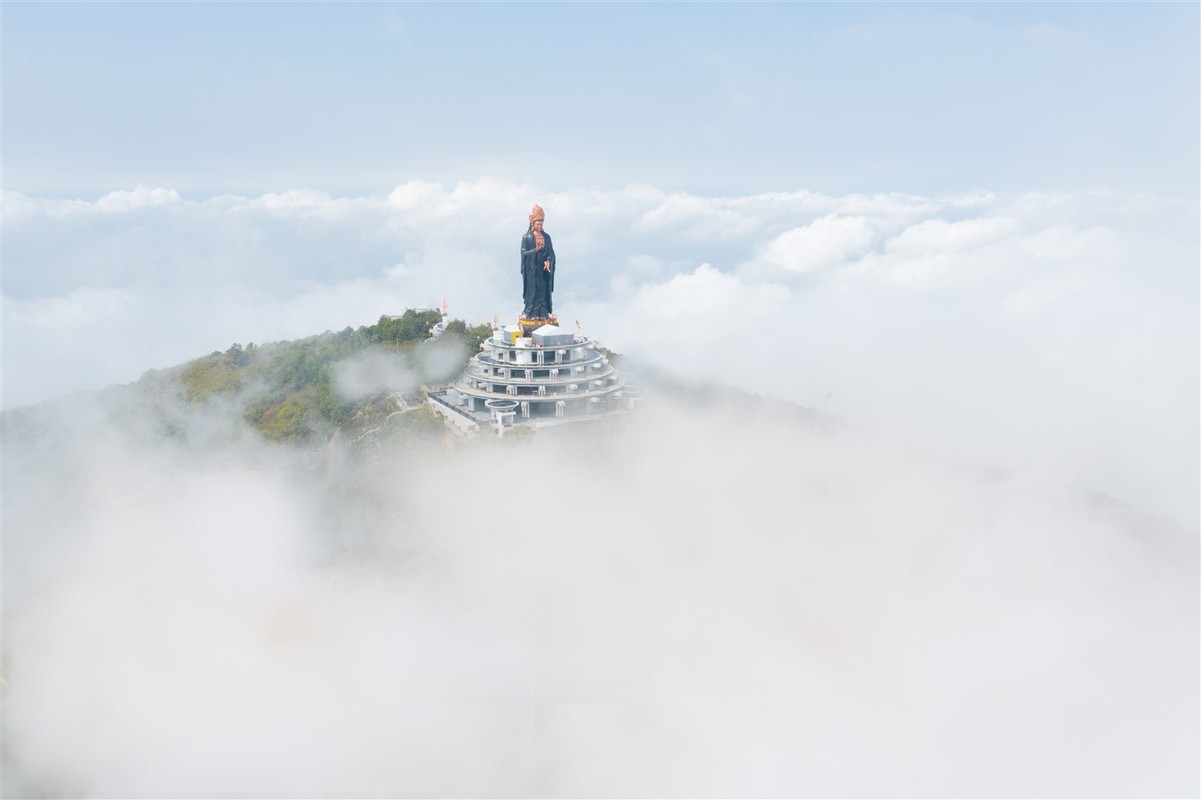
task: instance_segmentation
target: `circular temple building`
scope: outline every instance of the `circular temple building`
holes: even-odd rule
[[[481,352],[472,358],[464,372],[447,390],[430,395],[434,407],[463,428],[466,421],[501,426],[529,421],[593,417],[624,409],[628,405],[623,393],[624,381],[591,339],[581,334],[572,334],[547,323],[524,337],[520,324],[497,330],[481,344]]]

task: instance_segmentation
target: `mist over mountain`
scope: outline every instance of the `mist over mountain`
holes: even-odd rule
[[[354,415],[378,406],[371,386],[423,383],[417,352],[367,348],[339,358],[334,394],[353,409],[336,433],[273,440],[246,411],[275,373],[196,397],[184,379],[246,355],[224,351],[104,392],[4,413],[4,795],[42,796],[776,795],[1188,795],[1198,788],[1198,559],[1196,531],[1097,494],[982,462],[957,462],[796,406],[739,392],[664,384],[640,412],[553,434],[465,442],[440,426],[397,424],[423,412],[393,409],[365,423]],[[315,352],[345,334],[275,344],[278,353]]]
[[[1201,527],[1201,71],[1201,3],[42,3],[3,3],[0,329],[3,522],[0,795],[25,797],[760,796],[1198,796]],[[650,388],[638,411],[599,422],[464,438],[422,402],[523,306],[519,243],[537,203],[556,254],[554,307],[565,327],[601,344],[630,384]],[[458,322],[427,344],[436,308]]]
[[[410,180],[384,195],[353,196],[301,188],[254,196],[188,196],[168,187],[139,185],[91,198],[57,199],[4,191],[3,402],[8,409],[70,392],[136,380],[143,373],[238,343],[290,340],[449,300],[451,315],[473,321],[511,318],[518,293],[517,245],[531,201],[542,202],[561,262],[556,301],[569,328],[578,319],[585,331],[613,348],[683,379],[726,383],[832,413],[955,458],[980,459],[1094,489],[1197,526],[1201,461],[1197,450],[1201,352],[1198,337],[1197,214],[1193,200],[1105,191],[998,193],[979,191],[935,196],[889,193],[832,196],[804,190],[709,197],[647,186],[550,191],[523,183],[484,178],[452,184]]]

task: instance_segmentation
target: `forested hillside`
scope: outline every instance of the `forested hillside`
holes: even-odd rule
[[[299,443],[320,443],[339,433],[358,435],[422,399],[423,385],[447,380],[457,374],[491,331],[487,324],[469,326],[461,320],[452,320],[438,339],[428,341],[431,328],[442,319],[438,311],[409,309],[397,317],[382,316],[376,324],[326,333],[294,341],[243,346],[239,343],[171,369],[150,371],[137,383],[145,389],[167,390],[191,406],[235,402],[243,418],[268,440]],[[421,406],[409,411],[405,424],[435,428],[440,423]]]
[[[430,330],[443,319],[437,310],[409,309],[399,316],[382,316],[375,324],[327,332],[298,340],[244,345],[238,343],[174,367],[148,371],[136,382],[2,413],[4,436],[38,439],[49,435],[64,413],[78,420],[94,413],[97,424],[113,424],[128,435],[156,440],[162,437],[202,448],[240,438],[252,431],[271,442],[312,447],[336,441],[357,450],[449,443],[454,434],[424,402],[426,391],[455,379],[491,332],[491,325],[451,320],[439,336],[431,339]],[[732,387],[687,381],[642,366],[636,372],[636,381],[679,403],[681,408],[727,405],[752,414],[770,410],[803,419],[821,429],[837,422],[810,408],[749,394]],[[520,427],[511,431],[508,440],[526,439],[533,431]],[[614,363],[626,364],[621,355],[597,346]]]

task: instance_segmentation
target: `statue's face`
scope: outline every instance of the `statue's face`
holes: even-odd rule
[[[533,226],[533,230],[537,232],[541,232],[543,227],[543,220],[539,219],[535,219],[532,224]]]

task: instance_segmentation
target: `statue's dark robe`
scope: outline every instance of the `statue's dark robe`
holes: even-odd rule
[[[527,318],[537,318],[548,317],[552,312],[552,294],[554,286],[555,256],[550,235],[543,231],[544,246],[536,250],[536,241],[532,229],[523,236],[521,244],[521,271],[523,278],[523,299],[524,303],[523,316]],[[550,264],[549,273],[544,268],[544,263],[549,260]]]

